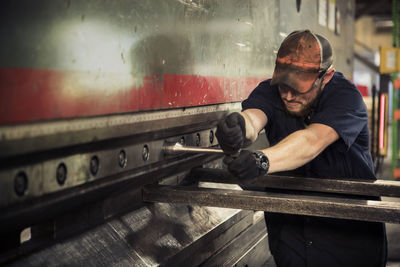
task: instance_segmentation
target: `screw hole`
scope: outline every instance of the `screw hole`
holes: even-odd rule
[[[93,156],[91,159],[90,164],[90,171],[93,176],[94,176],[98,173],[99,167],[99,158],[97,156]]]
[[[197,133],[196,136],[196,146],[200,146],[201,141],[201,137],[199,133]]]
[[[67,178],[67,168],[65,164],[64,163],[60,163],[57,168],[56,173],[56,178],[59,185],[63,185],[65,182]]]
[[[118,161],[119,165],[121,168],[125,168],[127,165],[127,156],[125,150],[121,150],[118,157]]]
[[[14,183],[14,187],[15,193],[19,196],[23,196],[25,193],[28,187],[28,179],[26,173],[22,171],[21,171],[15,176]]]
[[[186,142],[185,139],[186,138],[182,136],[180,139],[180,144],[184,146]]]
[[[144,145],[142,152],[142,157],[144,161],[148,161],[149,159],[150,153],[148,145]]]

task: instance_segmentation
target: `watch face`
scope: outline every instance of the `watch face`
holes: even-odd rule
[[[259,151],[256,151],[254,154],[256,158],[256,161],[258,168],[262,169],[265,173],[267,173],[269,168],[269,163],[268,159],[265,155],[265,154]]]
[[[261,165],[261,166],[265,171],[268,167],[268,164],[265,162],[264,161]]]

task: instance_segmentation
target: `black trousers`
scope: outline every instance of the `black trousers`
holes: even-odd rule
[[[366,267],[381,267],[386,265],[386,237],[384,224],[367,222],[294,215],[271,213],[265,213],[265,217],[268,230],[268,235],[270,250],[278,267],[306,266],[311,267],[315,267],[319,266],[330,267],[342,266],[355,267],[359,266]]]
[[[278,267],[306,267],[306,260],[303,256],[299,254],[289,246],[283,242],[279,242],[277,246],[275,254],[273,254],[274,259],[277,266]]]

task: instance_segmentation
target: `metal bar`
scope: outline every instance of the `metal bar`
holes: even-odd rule
[[[208,188],[160,186],[156,185],[146,185],[143,189],[143,200],[149,202],[156,202],[177,203],[193,205],[199,205],[250,210],[256,210],[281,213],[313,216],[356,220],[380,222],[395,223],[400,223],[400,203],[338,198],[330,197],[320,197],[300,195],[292,195],[242,190],[212,189]]]
[[[341,180],[333,179],[311,178],[289,177],[285,176],[269,175],[263,177],[259,177],[254,183],[245,183],[241,182],[227,171],[219,169],[203,168],[197,168],[192,170],[193,177],[198,180],[222,183],[232,183],[254,187],[287,189],[322,192],[333,193],[340,193],[356,195],[375,196],[381,196],[400,197],[400,182],[389,180]]]
[[[221,149],[212,148],[196,147],[184,146],[179,143],[177,143],[173,145],[165,145],[163,148],[164,153],[167,154],[172,154],[185,153],[183,152],[190,153],[195,153],[214,154],[224,154],[223,150]]]

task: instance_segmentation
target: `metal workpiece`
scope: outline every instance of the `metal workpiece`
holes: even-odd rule
[[[143,200],[150,202],[157,202],[178,203],[188,205],[198,205],[229,208],[234,208],[290,214],[304,215],[333,218],[357,220],[392,223],[400,224],[400,203],[334,197],[314,196],[274,193],[245,190],[238,190],[199,188],[176,186],[146,185],[143,189]]]
[[[12,262],[9,266],[41,266],[66,265],[109,266],[113,265],[130,266],[198,266],[217,251],[225,247],[231,240],[253,228],[253,212],[237,210],[194,206],[186,206],[163,203],[156,204],[146,205],[137,209],[118,216],[87,231],[67,238],[53,246],[49,246]],[[262,258],[272,257],[266,250]]]
[[[400,181],[382,180],[371,180],[353,179],[353,180],[317,178],[295,177],[272,175],[261,176],[251,182],[242,181],[230,174],[227,170],[208,168],[196,168],[191,171],[191,178],[200,181],[204,181],[220,183],[227,183],[240,184],[244,186],[247,186],[263,188],[272,188],[293,190],[310,191],[330,193],[344,194],[368,196],[379,196],[400,197]]]
[[[168,155],[174,155],[182,153],[186,153],[207,154],[224,154],[223,150],[221,149],[215,148],[197,147],[185,146],[178,142],[179,143],[171,144],[164,144],[163,148],[163,152]]]

